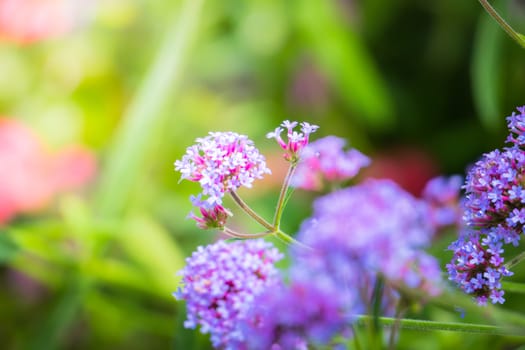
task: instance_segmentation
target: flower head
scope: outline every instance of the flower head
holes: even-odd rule
[[[358,173],[361,168],[370,164],[370,159],[356,149],[344,150],[346,143],[344,139],[334,136],[328,136],[317,140],[307,145],[303,151],[301,158],[291,183],[293,186],[309,190],[320,190],[323,184],[323,180],[330,182],[341,182],[352,178]]]
[[[90,1],[68,0],[0,0],[0,38],[19,43],[29,43],[59,36],[72,30],[78,23],[83,21],[83,17],[88,13],[93,5]]]
[[[45,144],[24,124],[14,119],[0,118],[0,225],[18,214],[38,211],[48,205],[57,194],[79,188],[93,178],[96,171],[96,161],[94,155],[86,149],[77,146],[65,148],[54,154],[48,151]]]
[[[503,253],[502,244],[497,234],[490,234],[486,237],[482,239],[477,231],[465,231],[458,240],[451,244],[449,248],[454,254],[452,261],[446,266],[449,275],[449,279],[457,284],[465,293],[473,295],[479,305],[485,305],[489,299],[493,304],[502,303],[506,300],[503,298],[504,292],[501,285],[501,278],[513,274],[503,265],[504,259],[500,254]]]
[[[462,214],[459,197],[463,179],[458,175],[448,177],[440,176],[430,179],[423,189],[422,198],[429,206],[430,221],[437,231],[441,228],[453,225],[459,226],[461,224]]]
[[[300,123],[302,133],[293,130],[298,124],[298,122],[285,120],[281,125],[281,127],[277,127],[274,131],[267,134],[266,138],[275,138],[278,143],[286,152],[284,157],[287,161],[296,162],[299,160],[301,151],[305,148],[309,141],[309,135],[317,130],[320,127],[304,122]],[[287,143],[280,137],[284,127],[287,131]]]
[[[507,121],[510,134],[507,139],[507,142],[513,143],[517,146],[521,147],[525,145],[525,105],[520,107],[516,107],[519,113],[513,112],[511,116],[507,117]]]
[[[506,243],[517,245],[524,228],[525,218],[525,194],[523,186],[525,182],[525,152],[516,147],[493,151],[484,155],[468,172],[464,188],[466,192],[464,219],[467,226],[476,230],[481,230],[481,234],[496,234],[496,238]]]
[[[434,231],[425,219],[426,205],[389,180],[374,180],[370,179],[358,185],[333,192],[317,199],[315,203],[312,217],[303,223],[297,239],[314,249],[310,250],[294,250],[294,256],[315,271],[323,271],[341,283],[353,286],[373,286],[376,274],[381,273],[388,281],[405,284],[410,287],[424,288],[430,295],[439,292],[440,272],[438,262],[422,250],[430,241]],[[365,289],[360,294],[365,295],[370,294],[370,289]]]
[[[191,196],[190,199],[194,206],[198,208],[201,214],[201,218],[192,212],[189,214],[189,218],[193,219],[197,222],[197,226],[202,229],[221,229],[221,230],[225,227],[227,219],[233,215],[229,210],[218,204],[209,209],[201,199],[200,201],[200,196],[197,197]]]
[[[297,350],[308,349],[307,344],[327,344],[333,337],[346,329],[351,321],[351,317],[348,313],[344,313],[343,304],[343,299],[347,297],[332,283],[327,284],[316,278],[292,279],[290,285],[281,285],[277,288],[268,290],[260,295],[249,312],[243,324],[247,348],[255,350],[278,349],[286,349]]]
[[[245,136],[232,132],[210,132],[208,137],[196,139],[197,144],[189,147],[182,159],[175,162],[175,169],[181,172],[181,178],[200,183],[203,194],[208,197],[203,201],[203,206],[207,209],[212,209],[217,205],[222,204],[222,198],[226,192],[235,190],[241,186],[250,187],[255,179],[262,178],[265,173],[271,173],[266,166],[265,159],[254,146],[253,142]]]
[[[453,257],[447,268],[450,280],[456,282],[463,291],[474,296],[479,305],[484,305],[489,299],[493,303],[501,303],[505,301],[501,287],[501,278],[512,274],[503,264],[504,258],[500,255],[504,252],[503,244],[518,244],[525,227],[525,194],[523,187],[525,180],[525,151],[521,149],[520,135],[511,135],[508,141],[515,142],[514,146],[486,153],[468,172],[464,187],[466,192],[464,203],[464,214],[463,219],[467,228],[453,244],[448,248],[453,251]],[[521,116],[514,115],[509,118],[509,127],[514,134],[521,128],[520,121]]]
[[[229,349],[233,349],[245,339],[239,327],[239,322],[244,319],[256,296],[257,296],[278,282],[278,273],[273,264],[283,257],[270,243],[260,240],[232,241],[229,245],[223,241],[204,247],[200,247],[186,260],[187,266],[181,271],[183,287],[174,294],[176,298],[185,300],[187,304],[187,319],[185,323],[185,328],[195,328],[198,324],[202,333],[210,333],[213,346]]]

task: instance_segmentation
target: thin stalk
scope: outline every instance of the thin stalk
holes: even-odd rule
[[[287,191],[289,187],[291,179],[294,173],[297,166],[297,162],[291,162],[282,186],[277,204],[274,218],[273,222],[273,226],[278,230],[280,226],[280,223],[284,209],[285,200]]]
[[[378,350],[382,348],[382,330],[380,326],[381,304],[383,297],[385,282],[384,278],[378,274],[373,289],[372,296],[370,302],[370,310],[369,314],[372,315],[369,321],[368,328],[369,344],[368,344],[371,349],[378,349]]]
[[[494,305],[488,305],[481,307],[475,303],[471,297],[459,291],[445,290],[438,296],[432,297],[422,290],[410,288],[399,284],[393,286],[406,298],[410,300],[421,300],[422,302],[429,303],[441,308],[457,313],[457,308],[461,308],[467,313],[479,316],[491,323],[499,323],[511,327],[519,327],[523,330],[525,327],[525,315],[493,306]]]
[[[401,320],[406,310],[406,305],[405,301],[406,301],[404,297],[401,297],[397,306],[396,311],[395,318],[395,322],[392,327],[389,338],[389,350],[395,350],[395,346],[396,336],[400,328],[401,324]]]
[[[525,260],[525,251],[523,251],[512,259],[506,264],[505,265],[506,268],[510,270],[510,269],[518,264],[524,260]]]
[[[480,3],[487,12],[500,26],[506,33],[522,47],[525,48],[525,40],[523,36],[516,31],[505,21],[488,1],[489,0],[479,0]]]
[[[361,344],[358,338],[358,334],[355,326],[352,323],[351,327],[353,334],[353,342],[355,350],[362,350]]]
[[[289,235],[280,230],[276,230],[278,231],[272,232],[273,235],[274,233],[276,237],[282,241],[287,244],[295,244],[303,248],[312,250],[312,248],[306,245],[295,239]]]
[[[426,320],[404,319],[396,320],[395,318],[381,317],[379,319],[380,324],[384,327],[393,327],[399,321],[401,329],[410,329],[424,331],[445,331],[494,335],[501,335],[525,337],[523,333],[523,329],[509,329],[501,327],[489,325],[484,325],[468,323],[444,322],[430,321]],[[356,324],[359,326],[366,326],[371,322],[373,317],[368,315],[360,315],[356,317]]]
[[[260,216],[252,209],[240,198],[236,192],[232,190],[232,191],[229,192],[232,197],[239,207],[255,220],[265,228],[270,231],[273,232],[275,231],[275,228],[263,218]]]
[[[238,232],[233,230],[226,227],[224,227],[221,231],[231,237],[243,239],[258,238],[264,237],[270,234],[272,233],[267,231],[266,232],[262,232],[253,234],[247,234]]]

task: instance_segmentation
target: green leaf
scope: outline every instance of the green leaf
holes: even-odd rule
[[[122,235],[120,235],[122,247],[131,259],[143,268],[152,283],[148,288],[155,288],[169,296],[176,290],[180,278],[175,273],[184,267],[184,255],[176,243],[166,230],[151,219],[146,217],[133,217],[128,220]]]
[[[189,55],[191,43],[199,22],[201,10],[204,0],[192,0],[183,2],[181,12],[175,11],[176,17],[167,31],[165,40],[135,98],[130,105],[116,133],[101,177],[96,200],[96,209],[101,216],[115,216],[123,211],[138,177],[143,171],[148,160],[152,145],[161,133],[165,115],[161,111],[167,100],[173,98],[173,88],[180,79]]]
[[[370,127],[383,128],[387,127],[394,121],[393,104],[385,82],[375,63],[355,29],[344,23],[340,11],[336,11],[337,2],[327,1],[296,1],[297,7],[299,31],[320,67],[333,83],[341,96],[351,110],[355,111]]]
[[[10,262],[16,254],[20,251],[20,248],[13,240],[9,235],[9,232],[7,231],[0,230],[0,263]]]
[[[496,130],[501,128],[503,124],[500,119],[501,112],[500,99],[499,93],[501,88],[501,49],[504,33],[490,16],[483,15],[480,19],[477,27],[472,59],[471,74],[474,103],[482,123],[489,130]]]
[[[69,325],[73,322],[82,303],[86,285],[83,281],[78,280],[74,280],[58,301],[51,312],[47,315],[43,323],[39,325],[38,329],[33,336],[29,337],[27,349],[43,350],[54,349],[58,349],[62,338],[67,332]]]

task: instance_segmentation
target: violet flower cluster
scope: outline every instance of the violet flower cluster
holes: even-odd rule
[[[273,286],[279,281],[278,272],[274,265],[283,256],[269,243],[259,239],[253,240],[236,241],[228,244],[223,241],[204,247],[200,247],[186,260],[187,266],[181,271],[183,287],[174,294],[177,299],[186,300],[188,317],[185,323],[185,328],[195,328],[199,324],[201,333],[210,333],[212,343],[216,348],[233,349],[239,349],[245,338],[240,328],[240,321],[246,317],[247,312],[257,296]]]
[[[429,205],[429,220],[436,230],[439,230],[450,226],[460,227],[462,223],[462,211],[460,203],[460,192],[463,180],[461,176],[454,175],[449,177],[441,176],[435,177],[428,181],[422,193],[422,199]]]
[[[264,174],[271,172],[266,165],[265,159],[247,136],[231,132],[210,132],[208,137],[196,139],[197,144],[189,147],[182,159],[175,162],[175,169],[181,172],[181,178],[200,183],[203,195],[208,197],[201,202],[205,209],[212,209],[217,205],[221,205],[225,192],[233,191],[242,186],[251,187],[254,180],[262,178]]]
[[[357,175],[360,169],[370,164],[370,159],[356,149],[344,150],[346,144],[346,140],[335,136],[328,136],[310,143],[304,150],[301,156],[301,160],[298,165],[292,181],[292,186],[308,190],[322,190],[324,182],[339,183],[352,178]]]
[[[355,285],[366,286],[373,285],[375,277],[378,273],[391,283],[400,283],[412,288],[420,288],[432,295],[439,294],[440,270],[437,261],[422,250],[430,243],[434,231],[427,219],[427,207],[425,203],[415,198],[392,181],[369,179],[358,185],[333,192],[317,199],[314,204],[313,217],[303,223],[297,238],[306,245],[312,247],[311,251],[295,250],[296,257],[302,261],[301,265],[306,266],[311,270],[333,276],[342,287]],[[357,274],[362,281],[355,281],[352,276]],[[368,295],[370,289],[361,291],[361,295]],[[366,274],[371,273],[370,278]]]
[[[433,237],[434,228],[429,219],[429,204],[412,196],[390,180],[368,180],[360,184],[328,194],[315,200],[313,215],[303,223],[296,237],[300,244],[291,245],[289,274],[285,277],[278,274],[273,264],[281,258],[281,254],[267,242],[260,240],[246,240],[230,243],[220,242],[198,250],[188,259],[186,268],[181,272],[184,286],[175,295],[187,302],[188,318],[185,325],[188,329],[199,326],[202,333],[210,333],[213,345],[220,349],[251,350],[306,349],[311,345],[334,345],[332,341],[336,335],[352,337],[351,326],[356,315],[369,311],[374,301],[374,286],[385,281],[386,286],[379,300],[384,314],[393,314],[394,306],[399,300],[398,287],[419,288],[431,295],[440,293],[440,270],[436,260],[423,251]],[[184,159],[175,163],[185,179],[201,182],[203,194],[192,198],[192,203],[200,209],[201,217],[191,214],[200,228],[217,228],[228,234],[225,224],[231,213],[221,205],[220,199],[224,192],[237,188],[245,178],[239,174],[249,174],[248,178],[253,180],[252,167],[222,166],[232,155],[243,164],[250,162],[258,165],[257,175],[266,172],[260,156],[251,148],[250,155],[257,154],[255,158],[245,156],[247,139],[232,133],[214,133],[189,149]],[[299,123],[286,121],[270,135],[286,152],[285,156],[292,170],[297,166],[298,174],[311,171],[329,182],[352,178],[370,160],[356,150],[344,151],[345,141],[336,137],[328,137],[308,146],[309,136],[318,127],[301,122],[301,133],[293,130]],[[287,174],[276,210],[276,217],[280,218],[283,196],[291,179]],[[283,234],[279,227],[279,219],[264,234]],[[237,204],[261,224],[261,219],[242,202]],[[287,128],[287,143],[279,136]],[[250,234],[241,234],[238,238],[247,238]]]
[[[279,288],[268,289],[258,297],[257,301],[249,311],[243,326],[246,342],[246,348],[252,350],[280,349],[285,350],[306,350],[311,345],[326,345],[338,334],[343,334],[349,331],[349,326],[352,322],[352,315],[341,308],[345,298],[352,295],[338,288],[331,282],[325,283],[319,278],[298,278],[294,276],[288,285],[281,284]]]
[[[463,291],[472,295],[480,305],[485,305],[489,299],[494,304],[504,302],[501,279],[513,273],[504,265],[503,244],[517,245],[524,230],[525,214],[525,152],[522,148],[524,144],[525,106],[518,108],[519,114],[514,113],[507,118],[510,135],[507,139],[513,146],[487,153],[469,170],[464,188],[467,194],[464,203],[464,220],[466,227],[457,241],[451,244],[450,248],[454,253],[451,263],[447,265],[450,280],[456,282]]]

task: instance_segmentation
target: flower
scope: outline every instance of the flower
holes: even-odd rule
[[[0,179],[0,225],[8,221],[18,214],[35,212],[46,207],[57,194],[79,188],[87,182],[94,176],[96,169],[96,163],[94,155],[89,151],[78,146],[65,148],[55,153],[49,152],[41,140],[26,126],[17,120],[6,118],[0,118]]]
[[[469,169],[464,186],[466,194],[464,202],[464,214],[463,218],[466,228],[455,242],[448,248],[453,251],[453,258],[447,266],[450,280],[455,282],[465,292],[474,296],[479,305],[485,305],[489,299],[492,303],[504,303],[504,292],[501,288],[501,278],[513,275],[503,263],[504,244],[518,245],[525,228],[525,151],[521,148],[525,144],[524,129],[525,106],[517,108],[520,114],[513,113],[507,119],[510,133],[506,141],[513,146],[494,150],[485,154]]]
[[[233,191],[242,186],[251,187],[254,180],[262,178],[265,173],[271,173],[266,166],[265,159],[254,146],[253,141],[249,140],[247,136],[231,132],[210,132],[207,137],[196,139],[197,144],[189,147],[182,159],[175,162],[175,170],[180,171],[181,178],[200,183],[203,195],[207,196],[202,205],[208,210],[212,209],[217,205],[221,205],[224,194],[229,191]]]
[[[285,159],[293,163],[299,160],[301,151],[305,148],[309,141],[309,135],[317,130],[320,127],[304,122],[300,123],[302,133],[299,133],[293,130],[299,123],[295,121],[291,122],[286,120],[272,132],[271,132],[266,135],[267,138],[275,138],[278,143],[286,152],[284,156]],[[282,134],[283,128],[287,129],[287,142],[284,142],[280,135]]]
[[[85,15],[93,5],[89,1],[77,0],[0,0],[0,38],[19,43],[29,43],[46,39],[47,38],[59,36],[70,31]]]
[[[525,128],[525,106],[517,107],[519,115],[514,112],[506,118],[510,134],[507,139],[507,142],[515,144],[517,146],[521,147],[525,145],[525,134],[524,136]]]
[[[342,311],[343,299],[347,297],[330,281],[325,283],[319,278],[309,278],[293,279],[289,285],[282,284],[277,288],[268,289],[257,298],[255,303],[248,313],[243,324],[243,331],[245,335],[245,345],[247,349],[255,350],[280,349],[304,350],[308,349],[307,344],[327,344],[335,335],[345,331],[351,322],[351,316]]]
[[[221,205],[216,205],[210,209],[207,209],[204,202],[198,197],[191,196],[190,199],[194,206],[198,207],[202,217],[199,217],[192,213],[189,214],[189,218],[193,219],[197,222],[197,226],[202,229],[222,229],[225,227],[228,217],[233,215],[229,210],[225,208]]]
[[[361,168],[370,164],[370,159],[356,149],[351,149],[347,151],[343,150],[346,144],[344,139],[334,136],[328,136],[317,140],[307,145],[303,151],[301,158],[291,182],[292,186],[302,188],[308,190],[320,190],[322,187],[323,180],[331,182],[341,182],[352,178],[358,173]]]
[[[465,224],[472,229],[479,230],[486,235],[490,233],[495,234],[495,238],[506,243],[517,245],[524,227],[525,193],[523,193],[523,185],[525,181],[525,152],[517,147],[512,147],[501,150],[495,150],[484,155],[468,172],[464,188],[466,192],[464,218]]]
[[[472,294],[479,305],[485,305],[490,297],[491,303],[504,303],[505,299],[503,298],[504,292],[501,285],[501,277],[510,276],[514,274],[506,268],[503,263],[505,259],[499,254],[503,253],[502,244],[497,234],[491,233],[481,240],[479,231],[465,231],[458,240],[452,243],[449,248],[454,254],[452,261],[446,265],[450,280],[454,282],[467,294]]]
[[[450,245],[449,250],[453,250],[453,257],[447,268],[449,275],[449,280],[454,281],[465,293],[473,295],[479,305],[485,305],[489,299],[492,303],[504,303],[504,292],[501,288],[501,278],[513,275],[503,264],[503,244],[512,244],[517,246],[524,228],[525,220],[525,195],[522,184],[525,183],[525,151],[518,147],[520,136],[509,136],[517,142],[514,146],[492,151],[483,155],[468,172],[464,187],[466,192],[464,203],[464,214],[463,218],[466,228],[457,240]],[[519,116],[513,115],[509,120],[509,127],[511,131],[519,129]]]
[[[460,226],[462,219],[462,210],[459,202],[460,192],[463,180],[461,176],[458,175],[454,175],[449,177],[441,176],[435,177],[428,181],[422,193],[422,198],[429,206],[429,219],[436,230],[453,225]]]
[[[181,271],[183,287],[174,294],[176,298],[185,300],[187,304],[187,319],[185,323],[185,328],[195,328],[198,324],[202,333],[210,333],[212,344],[216,347],[228,349],[234,349],[243,342],[244,337],[239,325],[240,321],[244,319],[249,308],[253,305],[255,298],[278,282],[278,272],[273,264],[283,257],[270,243],[263,240],[251,240],[235,241],[229,244],[222,241],[204,247],[200,247],[186,260],[187,266]]]
[[[377,272],[393,283],[401,283],[414,288],[423,288],[430,294],[435,294],[439,291],[440,271],[437,261],[421,250],[429,244],[434,232],[432,228],[426,221],[426,204],[415,198],[390,180],[378,180],[370,179],[358,185],[333,192],[317,199],[314,203],[313,216],[303,223],[297,239],[313,250],[295,250],[295,256],[314,270],[324,271],[335,278],[341,283],[345,282],[351,285],[372,285]],[[361,280],[353,280],[351,276],[357,271],[363,271],[357,274]],[[363,283],[364,279],[370,282]]]

